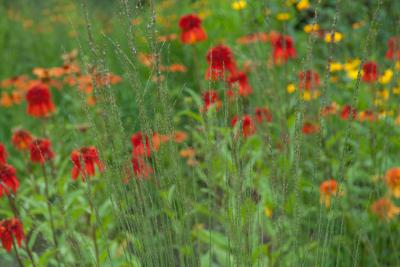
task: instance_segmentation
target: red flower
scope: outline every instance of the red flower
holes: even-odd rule
[[[376,81],[378,78],[377,64],[376,63],[372,61],[369,61],[365,63],[364,64],[362,68],[363,68],[363,73],[362,80],[367,83],[371,83]]]
[[[239,87],[238,88],[238,94],[245,97],[252,93],[252,87],[249,85],[248,80],[246,73],[242,72],[236,72],[238,73],[233,73],[227,80],[231,88],[235,86]]]
[[[280,35],[272,40],[271,41],[271,42],[273,46],[273,59],[275,64],[280,64],[284,63],[290,58],[295,58],[296,56],[296,51],[294,47],[293,46],[293,40],[290,36]]]
[[[254,134],[256,129],[252,119],[251,116],[247,115],[245,115],[241,118],[240,122],[241,124],[241,128],[243,136],[244,137],[246,138]],[[235,116],[231,121],[231,126],[234,127],[239,120],[238,116]]]
[[[92,147],[84,147],[79,150],[72,151],[71,156],[71,161],[73,162],[72,177],[73,180],[76,180],[80,173],[81,174],[82,180],[85,181],[86,177],[95,175],[95,166],[96,164],[100,172],[104,171],[103,170],[103,166],[99,159],[98,153],[95,147],[91,146]],[[84,169],[82,169],[82,162],[85,164]]]
[[[142,133],[140,131],[132,135],[131,140],[132,146],[133,144],[133,149],[132,154],[133,152],[134,157],[141,156],[145,156],[150,157],[151,153],[151,151],[148,137],[147,136],[143,137]],[[145,139],[145,145],[143,142]]]
[[[206,59],[209,66],[206,73],[206,80],[210,80],[208,79],[217,80],[225,77],[225,71],[228,70],[231,74],[235,72],[236,66],[234,56],[230,48],[223,45],[219,45],[210,49],[207,54]]]
[[[26,95],[27,105],[27,113],[34,117],[46,117],[55,111],[55,107],[52,101],[51,97],[51,93],[49,89],[46,85],[42,84],[37,84],[39,85],[35,85],[29,89]]]
[[[261,124],[265,118],[266,123],[267,122],[271,122],[272,120],[272,115],[269,109],[264,107],[265,108],[256,108],[255,113],[255,118],[257,122]]]
[[[14,132],[12,136],[12,143],[15,147],[16,149],[21,150],[25,150],[29,149],[30,144],[32,141],[32,137],[30,133],[28,131],[24,130],[18,130]]]
[[[19,182],[16,176],[16,172],[14,168],[10,165],[4,163],[0,163],[0,198],[3,194],[3,190],[6,195],[10,195],[10,190],[16,193],[17,190],[19,186]]]
[[[31,142],[30,147],[30,158],[32,162],[34,162],[42,164],[54,158],[54,154],[52,150],[51,149],[51,144],[50,140],[46,139],[36,139]]]
[[[147,178],[153,171],[152,167],[150,166],[146,163],[146,159],[143,157],[141,157],[133,156],[131,161],[133,170],[135,175],[139,178]]]
[[[0,221],[0,240],[1,238],[3,248],[7,251],[10,252],[12,248],[13,242],[13,235],[17,242],[19,248],[22,244],[22,240],[26,239],[25,238],[24,232],[23,230],[23,226],[19,219],[15,218],[11,218],[13,219],[4,220]]]
[[[350,117],[350,115],[352,119],[355,119],[357,115],[357,110],[349,105],[344,105],[341,111],[340,117],[344,120],[348,120]]]
[[[306,70],[308,71],[300,72],[299,77],[300,81],[299,88],[301,91],[302,89],[309,90],[318,89],[316,88],[320,85],[320,81],[319,76],[317,72],[310,70]]]
[[[217,109],[218,110],[222,105],[222,101],[219,99],[218,94],[215,90],[211,90],[203,92],[202,96],[204,104],[202,111],[207,111],[210,107],[210,106],[215,104]]]
[[[301,130],[303,134],[308,135],[314,134],[318,132],[319,131],[319,127],[318,126],[313,124],[309,122],[305,122],[303,125]]]
[[[8,156],[4,145],[1,142],[0,144],[0,163],[6,163],[7,159],[7,155]]]
[[[187,44],[195,44],[195,43],[203,41],[207,39],[207,36],[205,32],[201,26],[202,22],[202,20],[197,16],[193,14],[187,14],[189,15],[182,16],[179,22],[179,26],[182,30],[180,38],[182,43]]]
[[[400,36],[394,36],[389,39],[387,45],[388,43],[388,50],[385,55],[387,59],[394,60],[392,59],[399,60],[400,62]]]

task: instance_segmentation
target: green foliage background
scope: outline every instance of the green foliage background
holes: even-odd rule
[[[101,74],[110,71],[123,77],[121,84],[95,89],[98,104],[94,107],[87,106],[83,95],[74,86],[51,91],[58,110],[44,125],[27,115],[25,103],[11,108],[0,108],[0,142],[6,144],[11,164],[15,166],[21,183],[17,198],[25,228],[38,266],[56,266],[55,255],[60,252],[64,266],[96,266],[90,225],[96,224],[100,251],[100,266],[399,266],[400,233],[399,216],[389,221],[380,220],[370,212],[371,203],[388,193],[384,181],[375,181],[372,177],[383,176],[388,168],[400,165],[399,128],[390,117],[374,123],[344,121],[337,117],[321,120],[321,132],[313,136],[301,136],[300,127],[303,120],[320,120],[317,115],[321,106],[334,100],[340,104],[353,103],[361,110],[373,107],[373,97],[367,85],[349,79],[343,74],[339,83],[331,83],[326,69],[330,56],[335,61],[346,62],[349,58],[371,59],[377,61],[381,69],[394,68],[394,63],[384,59],[387,38],[398,34],[400,1],[312,1],[311,9],[300,12],[281,1],[248,1],[247,7],[240,11],[232,10],[230,1],[135,1],[131,0],[105,1],[4,1],[0,2],[0,80],[23,74],[30,74],[34,67],[61,66],[60,55],[77,47],[82,70],[95,65]],[[204,79],[206,50],[220,42],[231,46],[240,67],[249,59],[257,65],[249,75],[254,92],[248,100],[205,113],[199,112],[202,91],[212,88],[222,93],[227,88],[224,83],[210,83]],[[25,167],[24,157],[10,146],[12,128],[23,127],[38,136],[45,134],[51,139],[57,156],[54,162],[56,173],[51,182],[51,203],[55,211],[56,228],[60,243],[59,252],[52,245],[42,174],[39,166],[33,166],[34,183]],[[122,182],[130,157],[130,135],[139,130],[149,134],[155,132],[166,134],[179,130],[187,131],[189,138],[182,144],[166,143],[151,161],[155,172],[150,180],[131,179],[127,184]],[[298,55],[297,59],[281,67],[267,67],[272,48],[268,44],[260,43],[244,46],[234,42],[237,38],[250,33],[277,31],[293,36]],[[75,148],[95,144],[106,166],[105,173],[97,176],[89,183],[71,182],[69,153]],[[177,22],[180,16],[192,12],[206,14],[203,24],[209,40],[194,46],[184,46],[178,41],[159,43],[156,36],[179,32]],[[233,115],[253,112],[254,107],[266,106],[272,111],[274,118],[272,123],[259,129],[257,134],[246,140],[235,138],[229,122]],[[298,71],[308,69],[317,69],[323,82],[321,99],[307,103],[285,91],[288,83],[298,83]],[[332,46],[303,32],[303,25],[312,22],[315,11],[317,15],[316,23],[328,31],[334,27],[345,36],[343,41]],[[156,66],[149,70],[137,60],[139,52],[156,54],[162,64],[183,63],[189,70],[185,73],[160,73]],[[319,203],[319,184],[332,176],[338,180],[345,194],[334,199],[331,208],[327,209]],[[198,165],[188,167],[178,152],[187,147],[196,148]],[[14,256],[0,249],[0,266],[14,266]],[[399,95],[391,95],[384,109],[399,112]],[[5,197],[0,200],[0,218],[12,217]],[[278,12],[289,12],[292,18],[285,23],[276,19]],[[398,70],[387,90],[398,86]],[[153,82],[153,75],[165,75],[164,82]],[[87,132],[77,131],[77,125],[90,125]],[[353,29],[351,25],[360,21],[365,22],[360,29]],[[24,28],[23,22],[30,19],[34,27]],[[30,262],[21,248],[20,253],[28,267]],[[90,214],[89,201],[94,202],[95,214]],[[272,210],[272,218],[264,214],[265,206]],[[137,27],[130,22],[136,18],[142,21]],[[11,18],[10,10],[19,15],[17,19]]]

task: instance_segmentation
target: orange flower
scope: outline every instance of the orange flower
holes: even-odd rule
[[[6,108],[11,106],[13,105],[13,101],[11,97],[8,93],[4,92],[1,94],[0,101],[0,105]]]
[[[329,208],[331,203],[331,198],[332,196],[336,196],[338,192],[338,185],[336,181],[337,180],[331,179],[330,180],[326,180],[320,184],[320,203],[325,205],[326,208]]]
[[[335,115],[336,115],[338,108],[339,108],[336,102],[332,102],[331,104],[326,106],[322,108],[321,113],[322,116]]]
[[[196,153],[195,149],[191,148],[187,148],[180,151],[180,156],[187,159],[186,163],[190,166],[194,166],[195,165],[198,163],[196,159],[195,160]]]
[[[366,111],[361,111],[358,115],[358,120],[362,122],[367,121],[373,122],[376,118],[376,117],[373,111],[369,110],[364,110]]]
[[[12,143],[16,149],[21,150],[28,150],[31,142],[32,142],[32,138],[31,133],[25,130],[17,130],[13,133],[12,138]]]
[[[381,219],[385,220],[389,220],[396,216],[396,215],[400,213],[400,208],[396,207],[389,199],[385,198],[381,198],[373,203],[371,207],[371,211]]]
[[[397,198],[400,198],[400,167],[396,167],[389,169],[386,173],[385,177],[386,183],[387,184],[392,195]]]
[[[153,135],[151,139],[151,146],[153,150],[158,151],[161,144],[166,142],[169,141],[169,136],[156,133],[153,133]]]
[[[267,42],[269,38],[268,34],[263,32],[258,32],[260,33],[254,33],[243,36],[236,39],[236,42],[239,44],[249,44],[257,42],[263,42],[263,43]]]
[[[46,85],[42,84],[38,84],[29,89],[26,95],[27,104],[27,113],[34,117],[46,117],[55,111],[55,107],[52,101],[51,97],[51,93]]]
[[[180,151],[180,156],[184,158],[193,158],[196,154],[196,153],[195,149],[191,148],[186,148],[188,149],[184,149]]]
[[[187,134],[183,131],[177,131],[173,134],[173,138],[174,142],[179,143],[180,143],[184,142],[187,138]]]
[[[178,39],[177,38],[177,34],[173,33],[174,34],[163,35],[165,36],[159,36],[158,39],[159,42],[166,42],[174,40]]]

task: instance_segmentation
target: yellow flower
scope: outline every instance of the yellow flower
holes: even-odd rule
[[[236,1],[232,3],[232,8],[235,10],[240,10],[244,9],[247,5],[246,1],[242,0],[238,0],[240,1]]]
[[[399,114],[396,119],[395,122],[396,125],[400,125],[400,114]]]
[[[395,95],[400,94],[400,87],[396,87],[392,89],[393,94],[397,94]]]
[[[331,76],[330,79],[331,82],[334,83],[338,81],[339,79],[339,77],[337,76]]]
[[[283,13],[278,13],[276,17],[278,20],[282,21],[286,21],[290,19],[291,15],[289,13],[285,12]]]
[[[271,218],[273,213],[272,212],[272,211],[268,206],[264,208],[264,214],[267,216],[265,217]]]
[[[317,90],[313,91],[304,91],[302,95],[302,99],[305,101],[310,101],[319,97],[320,95],[319,91],[315,91]]]
[[[374,105],[377,106],[382,106],[384,101],[381,99],[375,99],[374,101]]]
[[[395,66],[396,70],[400,70],[400,61],[396,62]]]
[[[380,98],[380,99],[385,101],[389,99],[389,95],[390,95],[388,90],[387,89],[383,89],[385,90],[377,91],[377,97]]]
[[[304,29],[303,27],[304,32],[309,33],[318,31],[320,28],[319,24],[308,24],[304,26]]]
[[[358,70],[356,69],[354,70],[348,70],[347,72],[347,76],[349,79],[356,80],[358,76]],[[362,76],[362,72],[361,70],[361,74]]]
[[[355,59],[351,59],[346,63],[344,65],[345,70],[347,70],[347,71],[356,69],[360,64],[361,62],[361,60],[357,58],[353,58]]]
[[[308,0],[301,0],[297,3],[296,7],[299,11],[307,9],[310,7],[310,4]]]
[[[343,38],[343,34],[342,34],[338,32],[334,32],[333,35],[333,42],[335,43],[340,42]],[[332,34],[330,33],[326,33],[324,38],[325,42],[330,43],[332,42]]]
[[[211,15],[211,12],[207,10],[203,10],[197,13],[198,15],[201,19],[205,19],[207,17]]]
[[[294,84],[289,84],[287,87],[287,92],[290,94],[294,93],[296,89]]]
[[[296,0],[287,0],[286,2],[286,6],[290,6],[296,3],[298,1]]]
[[[393,76],[393,71],[391,69],[387,69],[379,79],[379,82],[382,84],[386,84],[390,82]]]
[[[353,23],[352,26],[353,29],[358,29],[365,25],[365,22],[364,21],[360,21],[360,22]]]
[[[383,119],[381,118],[392,117],[394,115],[394,111],[392,110],[383,110],[378,114],[379,116],[379,118]]]
[[[339,71],[343,69],[343,65],[341,63],[337,62],[331,62],[330,66],[330,70],[331,72],[335,72]]]

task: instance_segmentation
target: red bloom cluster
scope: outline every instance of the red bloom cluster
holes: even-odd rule
[[[99,159],[98,153],[95,147],[91,146],[89,147],[84,147],[78,150],[73,150],[71,154],[71,161],[73,162],[72,177],[73,180],[76,180],[79,175],[81,175],[83,181],[85,181],[86,177],[95,175],[95,164],[101,173],[103,170],[103,166]],[[84,163],[84,169],[83,165]]]
[[[51,97],[51,93],[49,89],[46,85],[42,84],[37,84],[30,88],[26,94],[27,106],[27,113],[34,117],[46,117],[55,111],[55,107],[52,101]]]
[[[222,102],[219,98],[218,93],[214,90],[211,90],[203,92],[202,96],[204,105],[201,111],[207,111],[211,106],[215,104],[217,109],[217,110],[222,106]]]
[[[25,150],[29,149],[29,147],[32,141],[32,138],[31,133],[25,130],[17,130],[13,133],[12,138],[12,143],[16,149],[21,150]]]
[[[280,64],[285,63],[288,59],[297,57],[296,56],[296,51],[294,47],[293,40],[290,36],[282,35],[279,34],[276,38],[271,39],[271,43],[273,47],[273,60],[275,64]]]
[[[387,44],[388,46],[388,50],[385,55],[387,59],[394,60],[399,60],[400,62],[400,36],[394,36],[389,39]]]
[[[249,85],[248,80],[246,73],[242,72],[235,72],[237,73],[233,73],[228,79],[228,83],[231,88],[237,87],[238,89],[238,91],[237,91],[239,95],[245,97],[252,93],[253,90],[251,86]]]
[[[342,109],[340,115],[340,117],[344,120],[348,120],[350,118],[355,119],[357,115],[357,110],[349,105],[344,105]]]
[[[309,135],[314,134],[319,132],[319,126],[315,124],[309,122],[305,122],[305,124],[304,122],[301,130],[304,135]]]
[[[30,158],[32,162],[43,164],[47,161],[48,161],[54,158],[54,154],[51,148],[51,144],[50,140],[46,139],[36,139],[31,142],[30,147]]]
[[[22,243],[22,240],[26,239],[25,238],[24,232],[23,230],[23,226],[20,220],[16,218],[11,218],[13,219],[9,219],[0,221],[0,238],[4,249],[9,252],[11,251],[13,243],[13,238],[15,238],[19,247],[21,247]]]
[[[14,192],[14,194],[15,194],[19,186],[19,182],[16,176],[16,172],[14,168],[11,165],[3,163],[0,163],[0,197],[2,197],[3,193],[3,191],[6,195],[10,195],[10,190]]]
[[[367,61],[369,62],[364,63],[362,67],[363,71],[363,73],[362,80],[367,83],[371,83],[375,82],[378,78],[378,70],[377,65],[376,63],[372,61]]]
[[[152,167],[148,165],[146,161],[151,157],[151,153],[158,150],[161,143],[167,141],[168,137],[154,133],[151,139],[151,144],[150,144],[148,136],[144,136],[140,131],[134,134],[133,134],[131,138],[131,142],[133,147],[132,154],[132,159],[131,161],[133,169],[135,175],[140,178],[144,177],[148,177],[153,171]]]
[[[6,163],[7,159],[7,153],[5,147],[1,142],[0,145],[0,163]]]
[[[255,118],[257,122],[257,123],[261,124],[264,120],[267,122],[271,122],[272,120],[272,115],[269,109],[264,107],[265,108],[256,108],[255,111]]]
[[[206,79],[208,80],[212,79],[213,80],[223,79],[225,76],[225,70],[229,71],[232,75],[236,70],[236,64],[233,53],[229,47],[223,45],[219,45],[210,49],[207,54],[206,59],[208,64],[209,64],[208,68],[206,72]]]
[[[133,150],[132,152],[135,157],[144,157],[142,156],[150,157],[151,153],[151,152],[148,135],[143,137],[142,132],[138,132],[132,135],[131,140],[131,142],[133,146]]]
[[[306,90],[310,90],[317,89],[320,84],[320,81],[319,76],[317,72],[310,70],[306,70],[308,71],[304,71],[300,72],[299,77],[299,81],[300,81],[299,85],[299,89],[301,90],[305,89]]]
[[[180,27],[182,31],[180,37],[182,43],[187,44],[195,44],[195,43],[203,41],[207,39],[207,36],[205,32],[201,26],[202,22],[202,21],[197,15],[191,14],[187,14],[189,15],[182,16],[179,21],[179,27]]]
[[[241,128],[240,126],[243,137],[245,137],[246,138],[254,134],[256,130],[252,117],[248,115],[244,115],[243,117],[239,119],[239,118],[237,115],[233,117],[231,121],[231,126],[234,127],[239,121]]]

